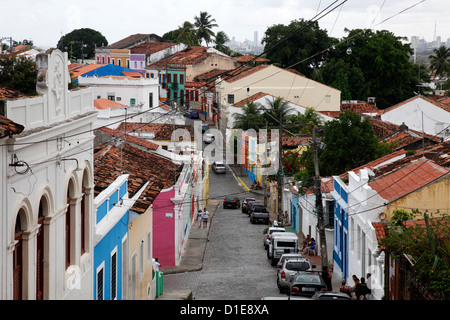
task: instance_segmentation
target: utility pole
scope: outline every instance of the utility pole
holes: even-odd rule
[[[321,182],[320,177],[318,160],[317,153],[317,143],[315,133],[316,135],[315,129],[315,125],[312,126],[313,150],[314,157],[315,179],[316,206],[316,209],[318,220],[319,237],[320,245],[321,263],[322,267],[324,266],[328,266],[328,261],[326,239],[323,215],[323,209],[321,187]]]
[[[282,163],[282,134],[283,130],[282,117],[282,110],[278,110],[279,112],[279,146],[278,165],[277,184],[278,189],[277,194],[278,192],[277,211],[277,220],[279,224],[284,225],[284,223],[282,217],[282,203],[283,199],[282,195],[283,191],[283,183],[284,175]]]

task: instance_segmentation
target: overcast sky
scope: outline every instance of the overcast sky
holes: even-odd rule
[[[98,31],[104,35],[110,44],[135,33],[154,33],[161,36],[166,32],[175,29],[186,21],[193,22],[196,15],[203,11],[210,13],[218,25],[213,31],[224,31],[231,40],[234,36],[237,41],[252,40],[256,30],[260,41],[267,28],[275,24],[288,24],[297,18],[311,19],[319,12],[334,2],[334,0],[162,0],[79,0],[75,1],[61,0],[2,0],[0,15],[0,37],[11,37],[15,40],[31,39],[36,46],[48,47],[56,45],[61,36],[79,28],[90,28]],[[344,5],[319,20],[319,26],[327,30],[330,36],[341,38],[345,36],[344,28],[350,29],[371,27],[409,7],[421,2],[421,0],[348,0]],[[397,36],[409,37],[416,35],[428,41],[432,41],[435,33],[445,42],[450,36],[450,9],[449,0],[426,0],[413,8],[373,28],[389,30]],[[339,0],[335,5],[343,1]]]

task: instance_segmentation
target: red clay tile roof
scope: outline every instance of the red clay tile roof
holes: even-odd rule
[[[193,126],[189,125],[179,125],[165,124],[147,123],[149,124],[141,123],[126,123],[126,132],[153,132],[156,136],[151,140],[157,140],[168,141],[172,139],[172,132],[176,129],[183,129],[187,130],[190,134],[193,141],[194,139],[194,130]],[[118,127],[117,130],[122,132],[125,131],[125,123],[121,123]]]
[[[99,110],[102,110],[110,108],[126,108],[127,106],[122,104],[115,101],[110,100],[105,98],[101,99],[98,99],[94,100],[94,107]]]
[[[151,68],[165,68],[167,63],[168,64],[191,65],[196,64],[204,60],[210,56],[216,54],[211,52],[207,52],[208,47],[189,47],[174,54],[166,59],[163,59],[149,66]]]
[[[268,65],[258,65],[258,66],[251,68],[241,68],[236,70],[238,71],[229,74],[227,77],[224,77],[226,81],[230,83],[233,82],[237,81],[246,77],[252,74],[260,71],[270,66]]]
[[[390,201],[400,198],[436,180],[449,173],[450,171],[428,160],[421,159],[417,161],[406,165],[399,169],[377,178],[369,182],[369,186],[379,194],[383,198]]]
[[[137,201],[131,209],[138,213],[144,213],[154,200],[163,188],[167,188],[174,185],[179,175],[176,170],[176,165],[171,161],[150,153],[143,151],[128,144],[125,144],[122,150],[115,145],[110,145],[103,148],[94,154],[94,170],[95,196],[105,189],[120,176],[122,167],[123,174],[129,174],[128,185],[128,190],[131,197],[149,181],[151,183],[140,197],[141,199],[145,198],[147,199]]]
[[[372,222],[373,227],[374,227],[377,240],[378,244],[380,241],[380,240],[385,238],[385,223],[381,222]],[[379,246],[379,249],[383,250],[386,248],[383,246]]]
[[[340,110],[343,112],[347,110],[351,110],[355,112],[356,113],[378,113],[380,110],[373,105],[365,102],[358,102],[356,103],[349,103],[341,104]]]
[[[240,101],[237,102],[232,106],[237,107],[242,107],[246,105],[247,105],[248,102],[253,102],[268,95],[270,94],[268,94],[263,92],[259,92]]]
[[[129,143],[142,147],[146,148],[150,150],[154,151],[158,149],[159,145],[147,140],[136,137],[116,130],[105,127],[99,129],[99,132],[100,131],[111,136],[119,138],[124,140],[128,142]]]
[[[107,48],[116,49],[121,49],[128,48],[139,43],[146,42],[163,42],[164,40],[163,38],[155,34],[141,34],[137,34],[131,35],[116,42],[108,46]]]
[[[152,54],[171,47],[176,45],[176,43],[158,42],[145,42],[147,43],[142,43],[134,46],[130,48],[131,55],[132,54],[146,54],[150,55]]]
[[[20,124],[16,123],[9,119],[1,115],[0,116],[0,138],[6,137],[8,136],[10,137],[15,134],[19,134],[24,130],[24,126]]]
[[[258,57],[250,55],[243,55],[245,56],[234,57],[232,58],[240,62],[251,62],[249,61],[256,62],[270,62],[270,60],[268,59]]]
[[[20,92],[16,90],[14,90],[0,84],[0,100],[11,100],[13,99],[26,97],[26,95],[25,95]]]

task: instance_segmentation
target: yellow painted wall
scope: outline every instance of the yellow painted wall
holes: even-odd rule
[[[131,263],[131,258],[134,252],[136,252],[136,277],[137,281],[136,286],[136,300],[148,300],[147,293],[149,283],[152,291],[152,258],[147,256],[147,249],[149,245],[152,246],[152,243],[148,244],[147,234],[149,230],[152,230],[152,208],[150,207],[145,213],[133,219],[131,223],[129,223],[129,233],[128,237],[129,241],[129,260]],[[140,244],[143,239],[144,243],[144,274],[141,280],[140,271]],[[129,284],[129,296],[131,296],[131,281]],[[129,268],[129,279],[131,279],[131,268]],[[151,290],[149,298],[153,297]]]
[[[428,213],[434,216],[439,216],[443,213],[450,213],[450,176],[448,176],[422,188],[415,192],[411,193],[404,197],[389,204],[385,210],[386,219],[390,219],[394,210],[399,209],[404,209],[409,212],[413,209],[417,209],[424,213],[428,208]],[[440,214],[437,213],[439,208]]]

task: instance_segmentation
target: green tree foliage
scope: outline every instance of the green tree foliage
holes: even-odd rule
[[[215,22],[216,20],[212,18],[210,14],[206,12],[200,12],[200,15],[194,17],[195,22],[194,23],[196,30],[198,41],[201,45],[202,40],[204,40],[207,46],[211,41],[214,36],[214,32],[212,30],[213,27],[218,27],[218,26]]]
[[[229,47],[224,44],[229,41],[229,39],[227,35],[222,31],[220,31],[216,33],[214,43],[215,41],[215,45],[214,48],[228,55],[232,54],[231,53],[231,51]]]
[[[19,56],[14,56],[12,57],[0,58],[0,84],[1,84],[11,89],[13,89],[27,95],[36,95],[36,80],[37,74],[35,64],[33,61],[27,58]]]
[[[182,25],[178,27],[178,29],[173,30],[166,33],[162,36],[166,41],[174,43],[183,43],[189,46],[197,46],[199,45],[194,25],[190,21],[185,21]]]
[[[360,29],[351,30],[345,39],[349,39],[345,45],[340,45],[329,51],[329,58],[315,75],[317,80],[341,90],[343,94],[343,99],[364,100],[371,96],[375,97],[379,108],[386,108],[413,96],[419,82],[417,70],[409,58],[413,51],[408,43],[402,43],[405,38],[399,37],[386,30],[377,31],[367,30],[362,34]],[[351,54],[347,53],[348,45],[351,49]]]
[[[344,112],[335,120],[325,123],[322,136],[318,145],[318,159],[321,176],[339,175],[392,152],[392,149],[384,144],[380,143],[373,131],[370,121],[362,118],[360,114],[348,110]],[[309,187],[312,182],[312,178],[315,174],[313,158],[312,145],[300,155],[303,169],[295,175],[295,180],[302,181],[303,187]]]
[[[263,114],[267,124],[270,127],[275,126],[279,127],[280,123],[279,119],[281,118],[282,123],[286,122],[288,115],[292,110],[289,106],[289,102],[279,97],[275,99],[266,98],[267,104],[267,108],[265,108],[265,112]]]
[[[57,48],[63,51],[69,52],[69,58],[82,59],[82,51],[85,56],[84,59],[92,59],[95,55],[95,47],[100,47],[103,45],[108,45],[108,42],[104,36],[99,32],[95,30],[87,28],[82,28],[80,29],[76,29],[60,38],[57,44]]]
[[[414,263],[414,272],[415,280],[422,284],[429,291],[441,294],[446,300],[450,299],[450,243],[448,235],[450,232],[450,220],[448,215],[442,215],[442,217],[430,219],[428,213],[421,213],[417,210],[413,210],[415,212],[406,214],[413,215],[417,220],[422,214],[426,225],[419,223],[406,227],[404,223],[398,223],[392,221],[386,225],[386,234],[385,238],[380,240],[380,245],[389,249],[391,255],[394,259],[399,258],[403,255],[408,255]],[[400,216],[404,219],[407,219],[403,212]]]
[[[265,121],[261,113],[261,106],[260,104],[248,101],[246,105],[242,107],[242,114],[234,113],[234,128],[238,128],[244,130],[253,129],[257,129],[264,125]]]
[[[347,110],[339,115],[338,119],[326,123],[322,140],[324,147],[319,150],[318,154],[321,175],[327,176],[337,174],[341,174],[350,170],[385,155],[385,151],[374,132],[370,121],[366,118],[363,119],[361,115],[349,110]]]
[[[303,19],[291,21],[289,25],[278,24],[272,26],[267,29],[261,41],[265,46],[266,56],[273,63],[278,65],[284,68],[289,67],[300,61],[309,57],[331,46],[334,40],[328,36],[327,31],[319,28],[318,22],[312,23]],[[318,68],[324,62],[327,57],[327,53],[314,57],[306,62],[298,64],[294,68],[306,76],[311,77],[314,70]],[[280,41],[285,38],[287,41]]]
[[[430,62],[430,70],[436,74],[438,76],[444,77],[448,75],[450,72],[450,48],[444,47],[446,46],[442,46],[438,48],[433,50],[433,54],[429,56]]]

